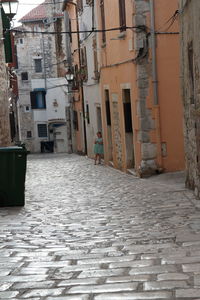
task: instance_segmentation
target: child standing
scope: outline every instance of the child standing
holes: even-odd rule
[[[104,152],[103,149],[103,140],[101,132],[99,132],[101,131],[97,132],[97,138],[95,139],[94,146],[95,162],[95,166],[98,158],[99,160],[99,164],[101,164],[101,159]]]

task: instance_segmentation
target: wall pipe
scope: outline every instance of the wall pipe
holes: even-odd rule
[[[155,23],[155,13],[154,0],[150,0],[150,8],[151,26],[151,39],[152,57],[152,76],[153,80],[152,81],[153,85],[154,99],[154,105],[158,105],[158,87],[157,70],[156,53],[156,40]]]
[[[158,92],[158,83],[157,64],[156,45],[156,41],[155,20],[155,9],[154,0],[150,0],[150,9],[151,35],[151,39],[152,59],[152,73],[153,93],[154,100],[153,103],[154,103],[155,119],[156,134],[157,142],[157,160],[158,165],[161,170],[163,166],[162,155],[162,143],[161,136],[160,115],[159,105]]]

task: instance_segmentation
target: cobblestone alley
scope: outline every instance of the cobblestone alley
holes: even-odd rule
[[[185,190],[183,184],[168,175],[162,175],[148,179],[139,179],[105,166],[94,166],[93,161],[84,157],[73,155],[29,155],[26,188],[26,206],[22,208],[0,208],[0,299],[59,300],[103,300],[176,299],[183,300],[200,299],[200,211],[190,191]]]

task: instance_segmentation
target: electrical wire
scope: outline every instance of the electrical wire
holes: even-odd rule
[[[116,28],[102,29],[94,29],[88,30],[70,31],[46,31],[40,32],[42,31],[37,31],[21,30],[12,28],[7,30],[12,32],[25,34],[26,33],[36,33],[44,35],[47,34],[54,34],[52,35],[59,34],[73,34],[86,33],[90,33],[97,32],[95,33],[108,32],[117,31],[123,29],[121,28],[123,27],[114,27]],[[126,26],[124,27],[123,28],[124,30],[130,29],[131,30],[135,29],[139,29],[143,31],[147,31],[144,28],[144,26]]]
[[[179,15],[180,11],[179,13],[179,10],[176,10],[174,14],[173,13],[172,17],[169,18],[164,24],[159,27],[157,31],[161,31],[162,29],[162,32],[168,31],[172,26],[177,19]],[[166,25],[168,25],[168,27],[164,29],[162,28]]]

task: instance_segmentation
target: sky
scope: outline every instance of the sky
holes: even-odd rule
[[[37,6],[41,3],[45,1],[43,0],[19,0],[18,12],[14,19],[14,21],[15,25],[19,25],[20,24],[16,22],[25,15],[31,10]]]

